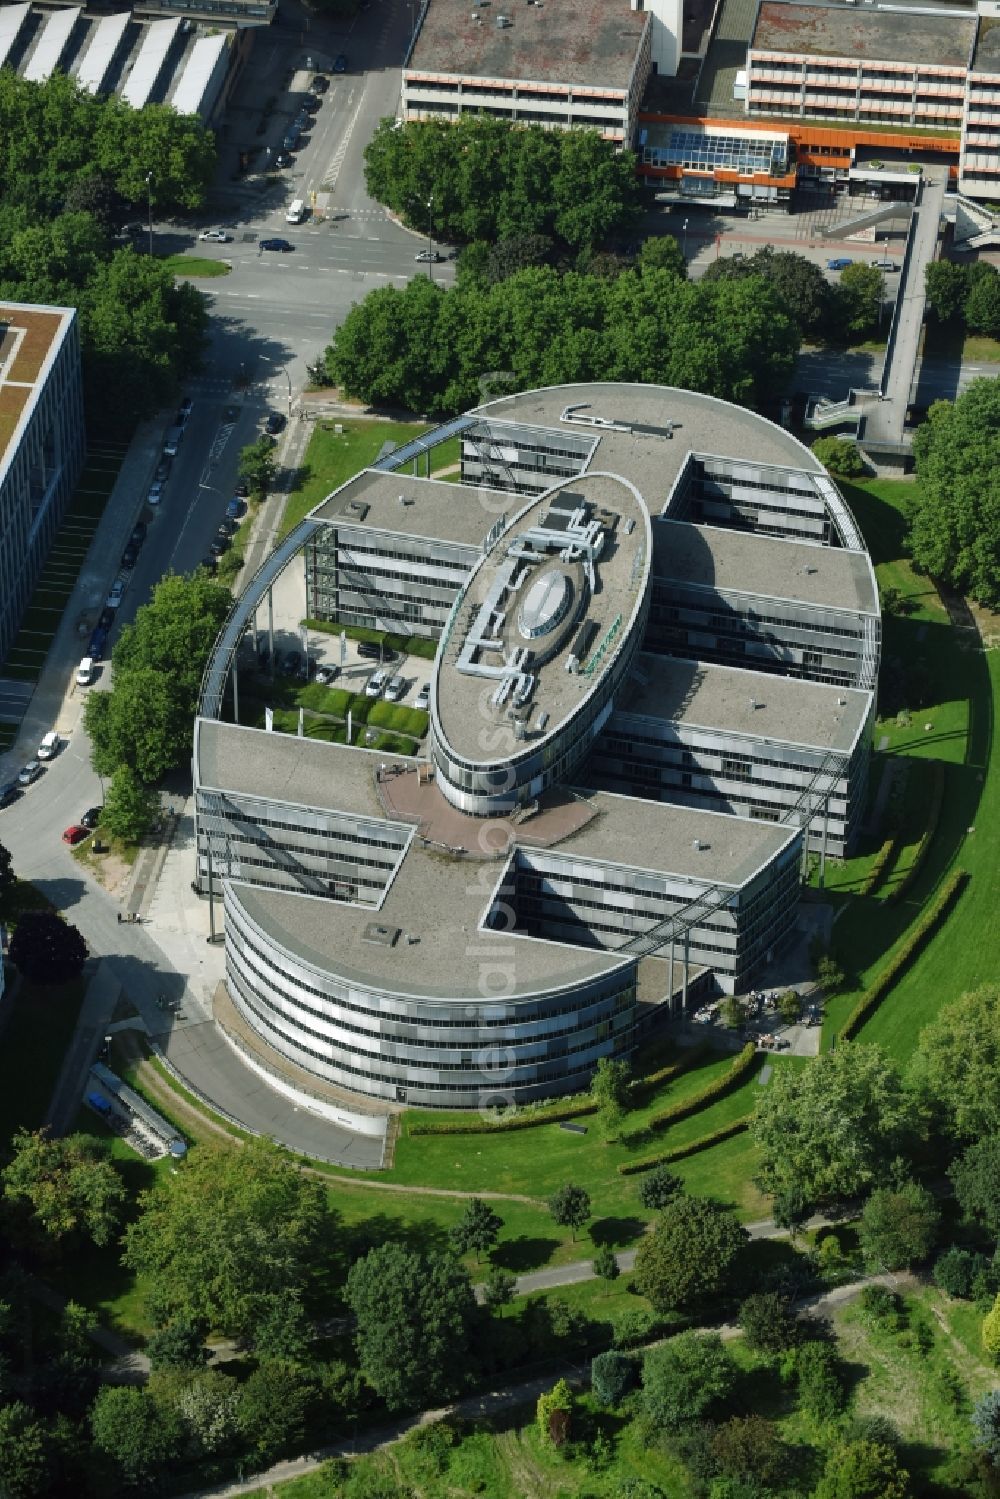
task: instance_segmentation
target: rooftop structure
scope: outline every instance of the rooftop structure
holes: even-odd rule
[[[824,57],[850,58],[866,62],[878,60],[917,64],[924,68],[969,66],[976,35],[976,18],[968,14],[943,14],[911,5],[894,9],[846,4],[808,5],[786,0],[762,0],[752,41],[753,50]]]
[[[480,1108],[497,1096],[523,1100],[583,1086],[600,1056],[628,1053],[648,1023],[684,1003],[695,981],[739,990],[787,938],[794,922],[800,864],[807,841],[825,856],[848,848],[863,809],[878,648],[877,597],[870,563],[847,507],[815,458],[785,431],[744,410],[682,390],[602,384],[527,392],[481,406],[440,430],[437,441],[459,437],[462,482],[446,485],[407,474],[435,445],[434,433],[391,454],[326,499],[282,544],[227,623],[207,677],[194,748],[199,888],[225,897],[228,991],[241,1020],[281,1057],[337,1086],[392,1102]],[[245,674],[258,655],[239,648],[278,571],[301,561],[308,618],[434,638],[429,744],[414,756],[379,753],[222,722],[228,675]],[[670,610],[699,622],[673,625]]]

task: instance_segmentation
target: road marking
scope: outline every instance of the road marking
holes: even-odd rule
[[[335,186],[346,155],[350,140],[363,104],[363,90],[362,96],[343,136],[331,163],[322,180],[322,187],[332,190]],[[347,103],[349,104],[353,98],[353,91]]]

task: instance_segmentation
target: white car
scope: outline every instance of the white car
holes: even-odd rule
[[[426,711],[429,707],[430,695],[430,684],[424,684],[417,695],[413,706],[418,709]]]
[[[92,657],[86,656],[80,661],[76,674],[76,684],[82,686],[88,686],[92,683],[94,676],[94,663]]]
[[[147,496],[147,503],[151,506],[156,506],[160,504],[163,494],[165,484],[161,481],[154,481],[149,490]]]
[[[119,578],[113,585],[107,597],[105,607],[116,611],[120,606],[123,600],[125,589],[125,582]]]
[[[393,702],[397,702],[401,700],[405,694],[406,688],[406,684],[403,678],[397,675],[390,678],[385,686],[383,694],[386,700]]]
[[[30,761],[19,771],[17,779],[20,786],[28,786],[41,774],[42,768],[37,760]]]
[[[381,669],[374,672],[367,682],[365,689],[366,696],[376,698],[381,696],[389,680],[389,673]]]
[[[199,234],[199,240],[204,241],[223,243],[229,243],[232,239],[232,235],[221,229],[206,229]]]
[[[36,752],[36,758],[41,761],[47,761],[54,758],[60,747],[61,742],[58,735],[55,731],[49,731],[43,738]]]

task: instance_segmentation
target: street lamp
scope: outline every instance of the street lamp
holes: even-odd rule
[[[153,198],[152,194],[153,172],[148,172],[145,179],[147,184],[148,204],[148,222],[149,254],[151,258],[153,255]]]
[[[682,256],[686,261],[686,242],[689,220],[685,219],[682,225],[683,236],[682,241]]]
[[[434,198],[432,193],[427,202],[428,218],[428,275],[431,280],[433,277],[433,208]]]

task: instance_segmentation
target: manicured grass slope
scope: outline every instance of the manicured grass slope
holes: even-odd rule
[[[280,534],[285,534],[334,489],[377,458],[384,443],[393,442],[399,447],[429,429],[426,424],[391,422],[361,417],[349,417],[342,422],[343,433],[339,435],[333,431],[334,422],[318,423],[310,440],[296,486],[288,498]]]

